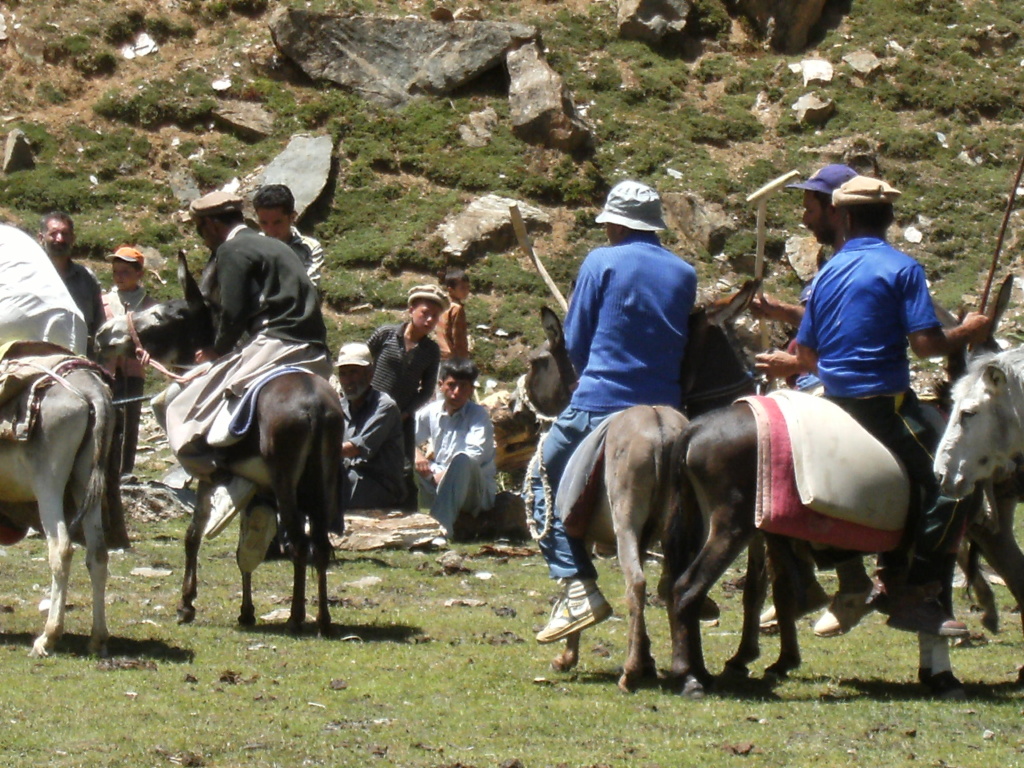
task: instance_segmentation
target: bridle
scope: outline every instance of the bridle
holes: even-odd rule
[[[126,312],[125,314],[128,331],[136,348],[136,355],[140,352],[145,353],[148,358],[148,364],[160,373],[174,381],[180,383],[187,383],[200,374],[203,371],[199,369],[192,370],[188,374],[184,375],[177,374],[170,370],[156,359],[147,353],[141,341],[134,323],[133,312]]]

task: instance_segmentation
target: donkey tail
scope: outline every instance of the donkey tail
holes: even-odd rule
[[[88,388],[78,390],[89,409],[86,435],[81,444],[75,458],[76,470],[80,461],[88,461],[90,469],[84,496],[70,523],[70,529],[74,530],[80,526],[91,509],[103,507],[107,488],[108,461],[111,453],[116,417],[109,390],[94,373],[87,372],[93,379]]]

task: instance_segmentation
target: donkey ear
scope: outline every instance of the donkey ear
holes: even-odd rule
[[[562,322],[556,313],[545,305],[541,310],[541,323],[550,346],[553,349],[558,349],[564,346],[564,338]]]
[[[712,325],[720,326],[731,321],[748,309],[753,299],[760,292],[762,281],[758,279],[753,279],[746,282],[735,294],[730,297],[719,299],[709,304],[705,308],[707,319]]]
[[[1013,282],[1014,279],[1011,273],[1004,280],[999,289],[996,299],[992,304],[988,314],[992,322],[992,332],[994,332],[1000,321],[1002,316],[1009,304],[1012,296]]]
[[[1001,367],[995,364],[990,364],[986,366],[983,374],[986,390],[993,393],[1002,389],[1006,383],[1006,373]]]
[[[195,305],[201,305],[205,303],[198,285],[189,271],[184,249],[178,251],[178,278],[183,290],[184,296],[190,306]]]

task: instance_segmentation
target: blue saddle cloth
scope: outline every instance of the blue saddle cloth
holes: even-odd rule
[[[291,373],[301,373],[313,375],[309,370],[293,366],[285,366],[273,370],[250,386],[243,395],[242,399],[229,424],[229,431],[232,436],[240,438],[246,434],[252,426],[255,416],[255,412],[259,394],[262,389],[266,384],[280,376]]]

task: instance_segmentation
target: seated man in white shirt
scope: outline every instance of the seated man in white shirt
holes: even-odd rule
[[[456,517],[463,513],[475,516],[493,507],[496,489],[495,445],[492,424],[487,410],[471,400],[478,373],[477,367],[472,361],[462,358],[452,358],[441,363],[438,384],[443,398],[423,406],[416,414],[416,440],[415,465],[420,508],[429,508],[431,514],[451,538]]]

